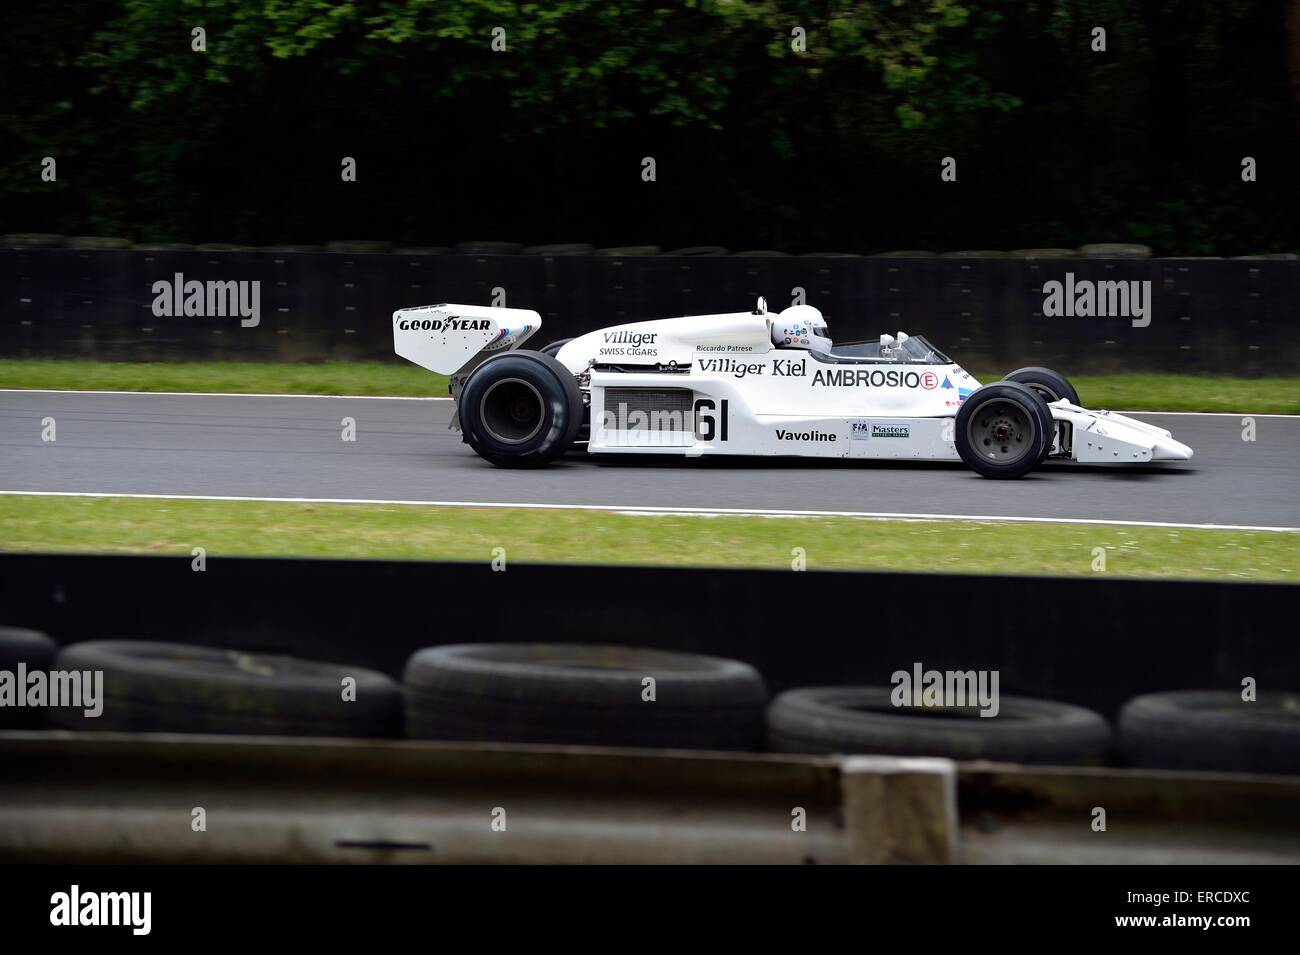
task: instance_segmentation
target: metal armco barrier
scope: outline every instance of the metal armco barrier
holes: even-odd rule
[[[450,863],[644,864],[1281,863],[1300,862],[1300,778],[1224,774],[1039,768],[890,757],[753,756],[596,748],[119,734],[0,733],[0,861],[82,863]],[[203,806],[214,824],[199,836],[190,829],[190,807]],[[1092,807],[1105,805],[1109,828],[1103,834],[1090,830]],[[798,809],[803,809],[804,829],[791,826]]]
[[[891,673],[920,663],[934,669],[998,669],[1003,693],[1050,698],[1086,706],[1112,719],[1123,702],[1142,693],[1207,687],[1236,688],[1247,675],[1276,690],[1300,690],[1300,661],[1289,624],[1300,612],[1300,587],[1278,584],[807,571],[799,575],[798,591],[811,599],[787,599],[790,571],[512,564],[504,576],[511,599],[500,599],[503,577],[484,563],[268,559],[209,556],[205,573],[194,573],[188,553],[174,557],[0,554],[0,624],[44,630],[59,643],[112,638],[175,641],[288,654],[373,668],[397,676],[413,651],[434,644],[499,641],[607,643],[709,654],[742,660],[759,669],[773,694],[795,686],[858,683],[888,685]],[[1007,614],[971,614],[994,598]]]
[[[779,310],[802,288],[807,302],[823,309],[838,340],[849,341],[902,330],[925,335],[969,367],[1002,369],[1043,362],[1073,373],[1136,370],[1249,375],[1291,373],[1300,362],[1300,262],[1274,260],[663,256],[647,257],[316,253],[262,251],[4,249],[0,251],[0,356],[83,357],[112,360],[213,359],[392,359],[390,317],[398,307],[445,302],[496,304],[494,289],[505,290],[505,304],[539,310],[545,322],[542,340],[553,341],[619,322],[748,309],[760,294]],[[236,317],[154,317],[152,285],[179,273],[187,280],[260,282],[260,324],[243,329]],[[1136,328],[1129,317],[1043,317],[1044,282],[1065,280],[1068,272],[1078,281],[1150,282],[1151,322]]]

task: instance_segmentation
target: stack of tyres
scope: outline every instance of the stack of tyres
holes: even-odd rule
[[[1300,694],[1260,690],[1257,699],[1245,699],[1239,690],[1189,690],[1142,695],[1126,703],[1119,718],[1121,745],[1125,759],[1132,766],[1164,769],[1236,772],[1300,774]]]
[[[708,656],[615,646],[504,643],[448,645],[419,650],[407,663],[403,682],[408,736],[425,739],[753,751],[762,748],[763,710],[768,695],[761,675],[745,663]]]
[[[14,675],[16,693],[23,690],[17,684],[17,676],[21,664],[27,673],[48,670],[57,650],[57,646],[46,634],[33,630],[9,627],[0,627],[0,671]],[[43,720],[42,711],[36,708],[4,705],[0,707],[0,729],[32,729],[40,727]]]
[[[963,760],[986,760],[1014,763],[1069,765],[1097,765],[1105,762],[1111,743],[1111,731],[1104,717],[1089,710],[1065,703],[1001,695],[995,715],[984,715],[974,706],[897,706],[893,701],[894,687],[836,686],[793,689],[777,697],[767,711],[768,741],[774,751],[817,754],[887,754],[903,756],[935,756]]]
[[[102,714],[88,717],[81,709],[58,708],[50,711],[50,722],[57,728],[85,731],[149,732],[379,738],[399,736],[401,724],[400,687],[383,674],[351,666],[304,660],[292,657],[178,644],[128,641],[98,641],[71,645],[60,652],[54,664],[57,670],[103,672]]]

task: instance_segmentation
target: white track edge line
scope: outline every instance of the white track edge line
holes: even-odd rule
[[[413,396],[339,395],[278,393],[242,393],[196,392],[132,391],[58,389],[34,389],[0,388],[0,393],[56,394],[83,395],[125,395],[199,397],[246,397],[269,398],[327,398],[352,400],[447,401],[453,400],[448,396]]]
[[[1300,414],[1262,413],[1246,412],[1208,412],[1174,411],[1128,410],[1117,409],[1114,413],[1126,415],[1196,416],[1245,417],[1300,418]],[[1102,410],[1100,409],[1088,409],[1092,410]]]
[[[373,499],[282,497],[45,491],[0,490],[0,496],[20,496],[215,501],[274,503],[373,505],[503,509],[601,511],[637,514],[700,516],[842,517],[881,520],[1007,522],[1058,524],[1130,526],[1176,529],[1200,529],[1300,533],[1300,527],[1137,521],[1112,519],[1055,518],[1021,516],[936,514],[898,512],[806,511],[783,509],[695,508],[655,506],[445,501]]]

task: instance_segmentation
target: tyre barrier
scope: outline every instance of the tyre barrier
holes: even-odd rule
[[[587,243],[553,243],[549,244],[532,245],[523,248],[522,254],[529,255],[553,256],[564,255],[588,255],[593,253],[594,247]]]
[[[272,244],[260,248],[270,251],[320,251],[361,253],[438,254],[456,253],[478,255],[665,255],[672,256],[733,254],[725,247],[714,245],[689,246],[665,251],[657,245],[598,248],[589,243],[545,243],[526,246],[518,242],[500,241],[463,241],[453,246],[400,246],[389,240],[334,240],[323,244],[295,245]],[[919,258],[936,256],[962,258],[1060,258],[1147,259],[1156,257],[1151,246],[1135,243],[1087,243],[1076,248],[1052,247],[999,250],[988,249],[956,250],[940,253],[929,250],[895,250],[873,253],[851,252],[806,252],[797,254],[808,257],[856,257]],[[197,245],[180,242],[157,242],[135,243],[130,238],[97,236],[70,236],[42,233],[0,234],[0,248],[28,249],[51,248],[165,250],[248,251],[256,247],[237,243],[216,242]],[[1275,251],[1232,256],[1232,260],[1297,260],[1300,253]],[[790,252],[770,250],[747,250],[733,253],[741,257],[764,256],[789,256]],[[1157,257],[1171,261],[1182,259],[1218,259],[1222,256],[1171,255]]]
[[[16,674],[21,663],[28,672],[38,670],[48,670],[57,652],[57,644],[46,635],[38,631],[20,628],[0,627],[0,671]],[[42,711],[38,709],[5,705],[0,707],[0,729],[26,729],[39,728],[43,721]]]
[[[730,252],[724,247],[703,245],[686,247],[670,250],[664,253],[666,256],[692,256],[707,255],[711,256],[720,255],[726,255]]]
[[[403,678],[408,737],[423,739],[755,751],[763,746],[763,710],[767,697],[764,680],[754,668],[738,661],[693,654],[613,646],[558,644],[463,644],[425,648],[410,657]]]
[[[453,249],[456,254],[479,255],[514,255],[521,254],[523,247],[520,243],[504,241],[465,241],[455,245]]]
[[[1120,748],[1127,764],[1138,767],[1168,769],[1300,774],[1300,694],[1261,692],[1257,700],[1245,701],[1237,690],[1192,690],[1143,695],[1126,703],[1119,716]]]
[[[42,233],[16,233],[0,236],[0,247],[21,249],[32,248],[61,248],[67,245],[67,237],[62,235]]]
[[[125,250],[134,248],[134,244],[131,239],[123,237],[83,236],[76,236],[67,238],[67,247],[75,249],[90,250]]]
[[[70,645],[60,652],[52,665],[59,671],[102,671],[102,713],[88,717],[80,707],[49,708],[47,721],[56,728],[79,730],[384,738],[401,736],[401,695],[397,683],[383,674],[355,667],[280,656],[180,644],[133,641],[97,641]],[[345,681],[351,679],[354,693],[348,693]]]
[[[662,254],[662,247],[655,245],[632,245],[628,246],[609,247],[596,249],[593,254],[599,256],[625,257],[632,256],[658,256]]]
[[[390,253],[393,249],[393,245],[390,241],[376,240],[339,240],[328,242],[325,247],[327,252],[336,253]]]
[[[1153,250],[1148,246],[1142,244],[1128,243],[1091,243],[1082,245],[1078,249],[1078,254],[1085,257],[1108,258],[1150,258]]]
[[[893,687],[837,686],[790,689],[768,703],[764,679],[751,665],[730,659],[645,648],[562,644],[465,644],[428,647],[409,657],[400,685],[386,675],[364,668],[254,652],[148,641],[93,641],[64,647],[36,630],[0,626],[0,673],[47,671],[102,671],[102,714],[89,718],[79,708],[0,705],[0,730],[48,727],[78,730],[383,738],[403,736],[420,739],[755,751],[819,754],[928,755],[1029,764],[1094,765],[1109,761],[1136,768],[1300,775],[1300,693],[1266,693],[1246,702],[1237,690],[1188,690],[1147,694],[1131,699],[1120,711],[1114,747],[1107,720],[1088,709],[1053,701],[1000,695],[996,718],[981,717],[976,707],[897,707]]]
[[[842,686],[793,689],[778,696],[767,709],[768,747],[777,752],[820,754],[877,754],[919,756],[940,756],[955,759],[1055,765],[1099,765],[1105,762],[1111,743],[1111,730],[1103,717],[1087,709],[1059,702],[1000,695],[997,715],[984,718],[977,707],[898,707],[892,701],[893,687]]]

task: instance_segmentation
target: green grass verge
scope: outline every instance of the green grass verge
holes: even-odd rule
[[[1259,378],[1255,379],[1145,373],[1098,376],[1067,376],[1078,392],[1083,406],[1096,409],[1242,413],[1247,414],[1300,414],[1300,377]],[[1001,375],[990,372],[982,375],[972,372],[981,383],[997,380]]]
[[[19,388],[144,391],[441,396],[447,395],[447,379],[404,362],[332,362],[309,364],[238,362],[187,362],[125,363],[85,361],[0,359],[0,387]],[[1148,373],[1071,377],[1087,407],[1111,409],[1300,414],[1300,377],[1248,379]],[[997,380],[999,373],[975,374],[982,381]]]
[[[0,549],[14,551],[173,554],[189,558],[193,547],[203,547],[211,560],[226,555],[424,559],[490,561],[495,547],[505,547],[507,561],[790,569],[795,548],[803,548],[808,569],[876,570],[1097,576],[1095,548],[1105,548],[1105,574],[1125,577],[1273,581],[1300,580],[1300,533],[965,521],[912,521],[809,517],[645,515],[598,511],[462,508],[401,505],[360,505],[0,496]]]
[[[322,363],[182,362],[132,363],[70,360],[42,360],[0,359],[0,387],[15,388],[157,392],[204,392],[447,397],[448,376],[437,375],[407,362],[328,362]]]

